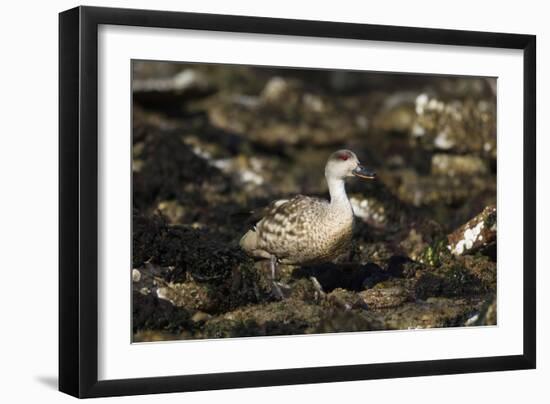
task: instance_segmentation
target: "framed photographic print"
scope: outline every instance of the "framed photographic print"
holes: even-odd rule
[[[157,11],[80,7],[60,13],[60,332],[59,389],[78,398],[535,368],[535,36],[525,35]]]

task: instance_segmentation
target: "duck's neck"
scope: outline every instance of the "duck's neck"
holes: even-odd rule
[[[351,206],[345,189],[345,181],[341,178],[335,178],[327,177],[327,182],[329,190],[330,196],[330,202],[332,206],[336,206],[349,207]]]

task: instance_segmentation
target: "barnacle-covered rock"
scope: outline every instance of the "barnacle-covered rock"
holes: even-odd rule
[[[487,207],[478,215],[465,224],[460,227],[448,236],[448,248],[451,253],[457,256],[471,252],[496,240],[496,208],[494,205]]]
[[[245,97],[221,95],[209,108],[209,116],[214,125],[228,131],[239,134],[265,146],[274,147],[281,145],[335,145],[355,136],[365,129],[354,112],[347,109],[345,104],[326,96],[306,91],[298,82],[274,76],[266,85],[259,97]]]
[[[460,153],[471,152],[496,159],[496,104],[483,99],[479,100],[468,98],[461,100],[444,101],[435,97],[430,97],[427,93],[422,93],[416,98],[415,107],[416,116],[412,124],[410,132],[413,140],[418,142],[428,149],[433,150],[455,151]]]
[[[431,165],[431,171],[433,175],[444,175],[452,177],[457,176],[482,175],[487,174],[489,170],[488,168],[487,161],[477,156],[465,155],[452,155],[440,153],[437,153],[432,156]]]
[[[461,175],[461,176],[445,174],[429,175],[419,175],[418,172],[409,169],[395,170],[388,179],[388,184],[394,191],[400,200],[405,203],[418,207],[442,204],[455,206],[459,204],[463,204],[474,196],[486,193],[492,193],[496,192],[496,183],[489,181],[487,177],[474,175]]]
[[[166,105],[187,99],[212,94],[215,90],[211,84],[203,74],[195,69],[187,68],[172,76],[164,77],[136,79],[132,81],[132,88],[134,100],[140,103],[150,105]]]

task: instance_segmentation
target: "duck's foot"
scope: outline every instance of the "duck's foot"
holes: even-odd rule
[[[272,294],[275,298],[279,300],[283,300],[287,298],[289,295],[291,291],[291,287],[287,284],[286,283],[273,281],[272,284]]]
[[[326,296],[326,294],[323,289],[321,284],[319,282],[316,277],[312,276],[311,275],[310,280],[311,280],[313,285],[316,292],[315,293],[316,300],[320,299],[324,299]]]

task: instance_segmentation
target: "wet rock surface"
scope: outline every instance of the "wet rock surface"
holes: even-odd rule
[[[491,79],[369,74],[208,65],[134,62],[133,105],[133,172],[132,267],[129,274],[133,291],[133,329],[135,342],[181,339],[233,337],[490,325],[496,324],[496,105]],[[352,249],[334,262],[313,266],[278,266],[277,278],[284,300],[274,292],[268,263],[251,260],[238,246],[239,238],[253,225],[261,209],[272,201],[299,193],[327,198],[323,167],[329,153],[344,147],[355,151],[361,160],[378,171],[378,181],[371,183],[349,180],[347,188],[356,218]]]

